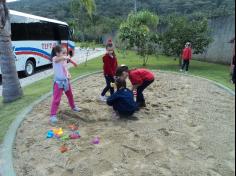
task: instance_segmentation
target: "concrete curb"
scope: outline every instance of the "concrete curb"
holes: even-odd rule
[[[30,113],[35,106],[44,100],[52,95],[52,92],[51,92],[41,97],[26,108],[20,113],[10,126],[4,138],[2,148],[0,151],[0,166],[1,170],[0,175],[2,174],[2,176],[16,176],[16,174],[14,170],[13,161],[13,152],[12,150],[14,145],[14,141],[16,136],[17,131],[19,127],[27,115],[28,114]],[[73,83],[81,79],[88,77],[92,75],[101,73],[101,71],[97,71],[92,73],[86,74],[77,78],[71,81]]]
[[[13,152],[12,150],[14,145],[14,141],[16,136],[17,131],[19,127],[25,118],[32,110],[35,106],[44,100],[52,95],[52,92],[50,92],[40,98],[34,102],[29,106],[22,111],[17,117],[15,121],[11,124],[4,138],[3,144],[2,146],[2,150],[0,150],[0,165],[2,170],[2,174],[0,171],[0,176],[10,176],[16,176],[16,174],[14,170],[13,161]],[[235,96],[235,92],[232,90],[226,87],[221,84],[211,80],[197,76],[191,75],[185,75],[177,72],[165,71],[160,71],[154,70],[161,73],[170,73],[185,76],[193,77],[204,80],[208,81],[221,88],[225,90],[225,91],[233,96]],[[86,74],[75,79],[71,82],[73,83],[81,79],[97,74],[102,73],[101,71],[97,71],[92,73]]]

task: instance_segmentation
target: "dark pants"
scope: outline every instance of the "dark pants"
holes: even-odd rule
[[[114,89],[115,88],[111,87],[111,83],[114,83],[114,78],[110,76],[105,76],[106,84],[106,86],[102,92],[102,94],[100,95],[105,96],[108,91],[110,90],[110,93],[111,95],[114,94]]]
[[[235,85],[236,74],[235,76],[236,72],[236,67],[235,65],[233,69],[232,80]]]
[[[144,90],[155,81],[153,80],[149,81],[144,81],[142,85],[137,88],[137,104],[140,106],[145,104],[145,99],[143,93]]]
[[[186,66],[186,71],[190,70],[189,69],[189,67],[190,61],[188,60],[183,60],[182,69],[183,71]]]

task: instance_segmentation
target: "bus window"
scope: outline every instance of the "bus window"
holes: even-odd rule
[[[54,40],[53,26],[49,23],[43,23],[41,24],[42,26],[41,30],[42,34],[42,39],[40,40]]]
[[[63,40],[68,40],[69,38],[69,30],[67,26],[59,26],[60,39]]]
[[[30,40],[60,40],[67,40],[71,39],[70,35],[70,31],[68,27],[69,26],[60,25],[51,23],[43,22],[39,22],[37,23],[12,23],[12,39],[13,41]]]
[[[54,36],[52,26],[47,23],[28,23],[28,25],[27,26],[30,40],[54,40]]]
[[[29,38],[27,28],[27,24],[25,23],[13,23],[11,24],[12,36],[11,36],[13,41],[15,41],[28,40]]]

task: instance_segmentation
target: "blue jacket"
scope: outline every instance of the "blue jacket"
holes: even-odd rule
[[[138,108],[137,104],[134,100],[134,96],[132,91],[128,89],[124,88],[126,89],[121,89],[116,92],[111,96],[108,98],[107,103],[109,106],[113,106],[114,110],[119,112],[119,114],[124,115],[128,115],[128,116],[133,114],[134,112],[138,110]]]

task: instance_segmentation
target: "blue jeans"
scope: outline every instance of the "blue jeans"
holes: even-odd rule
[[[108,91],[110,91],[111,96],[113,93],[114,95],[114,89],[115,88],[111,87],[111,83],[114,83],[115,81],[113,77],[109,76],[106,76],[105,74],[106,86],[102,92],[101,95],[104,96],[105,96]]]

